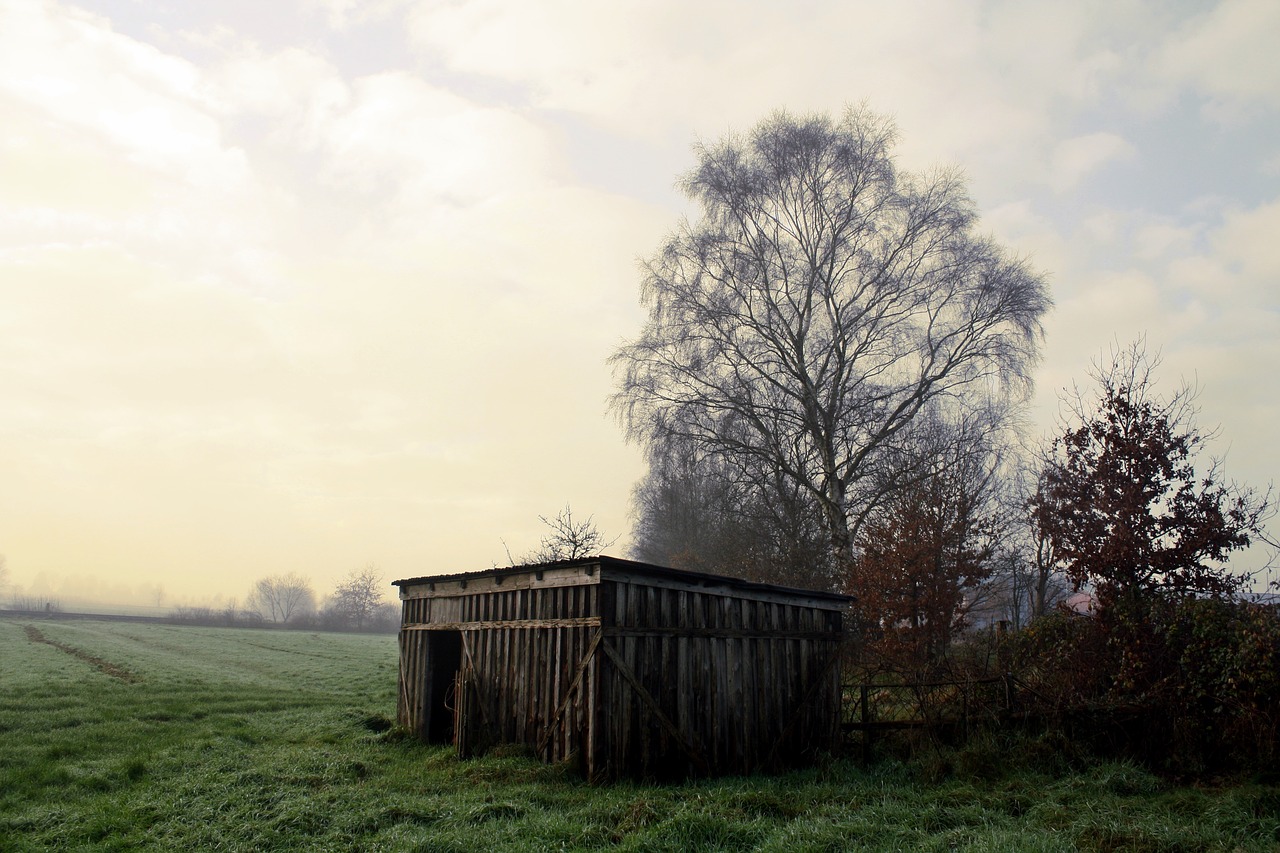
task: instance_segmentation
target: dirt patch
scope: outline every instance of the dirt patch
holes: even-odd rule
[[[121,666],[88,653],[75,647],[45,637],[41,631],[32,625],[24,625],[23,629],[30,642],[50,645],[94,667],[108,676],[129,683],[137,683],[143,680],[141,676]]]

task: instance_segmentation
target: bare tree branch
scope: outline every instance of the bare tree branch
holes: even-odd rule
[[[552,562],[598,555],[617,541],[617,537],[607,540],[594,523],[594,516],[589,516],[583,521],[575,521],[570,506],[566,505],[554,518],[539,516],[540,520],[550,531],[542,538],[539,548],[522,558],[520,562],[528,564]],[[507,553],[510,560],[510,549]]]

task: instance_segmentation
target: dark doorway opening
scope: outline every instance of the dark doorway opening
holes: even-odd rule
[[[427,740],[432,743],[451,744],[454,738],[453,689],[457,675],[461,667],[462,653],[462,634],[458,631],[429,631],[427,654],[428,662],[427,671],[428,685]]]

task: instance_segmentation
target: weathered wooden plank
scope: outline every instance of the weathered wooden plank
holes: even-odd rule
[[[515,742],[515,729],[516,715],[514,690],[504,689],[504,685],[501,681],[497,691],[503,700],[502,728],[501,738],[503,742]],[[502,640],[501,658],[505,684],[510,684],[512,662],[515,655],[514,640],[518,634],[523,633],[508,629],[499,629]]]
[[[640,698],[634,694],[631,679],[625,679],[629,688],[619,707],[623,712],[624,730],[620,738],[619,762],[623,765],[628,765],[642,736],[637,730],[642,723],[639,711]],[[630,672],[634,672],[636,660],[636,650],[639,643],[638,638],[623,638],[616,644],[621,648],[615,648]],[[636,611],[636,589],[630,585],[626,585],[627,591],[628,618],[634,618]]]
[[[591,655],[579,694],[579,700],[573,703],[569,711],[562,720],[562,732],[564,756],[568,756],[575,748],[580,749],[584,748],[580,741],[584,729],[591,724],[590,712],[593,695],[596,685],[592,675],[595,664],[595,655]],[[576,666],[577,662],[585,658],[590,640],[588,636],[589,629],[577,628],[563,630],[566,650],[561,662],[562,682],[567,685],[572,672],[571,668]]]
[[[741,733],[739,740],[742,750],[742,770],[749,772],[755,768],[755,745],[759,737],[755,730],[755,722],[764,698],[755,687],[755,648],[759,641],[755,639],[732,640],[737,644],[737,679],[741,697],[736,709],[741,721],[739,725]]]
[[[404,670],[401,681],[404,704],[404,715],[402,724],[416,736],[421,738],[426,736],[426,716],[425,712],[427,704],[425,638],[409,634],[401,634],[402,664]]]
[[[558,661],[554,656],[554,642],[561,629],[551,629],[534,634],[537,645],[537,670],[535,674],[538,685],[538,694],[536,698],[537,718],[535,722],[535,730],[540,731],[544,729],[550,731],[548,723],[554,710],[555,694],[553,689],[555,674],[558,670]],[[542,598],[539,594],[537,605],[540,609],[543,605]],[[550,756],[543,753],[544,760]]]
[[[527,675],[530,671],[528,658],[529,650],[528,640],[534,635],[530,631],[514,631],[507,629],[512,636],[512,655],[507,667],[508,678],[514,686],[511,709],[514,741],[528,743],[526,732],[530,707]],[[519,594],[515,593],[514,597],[519,605]]]
[[[495,738],[496,742],[506,742],[508,736],[505,731],[507,723],[507,708],[511,691],[505,683],[503,668],[506,660],[506,648],[511,632],[500,629],[489,631],[495,640],[491,671],[493,690],[491,691],[496,707],[495,721],[496,725]],[[499,595],[494,595],[497,619],[502,619],[501,607],[502,603]]]
[[[745,588],[734,584],[731,578],[719,583],[713,579],[688,581],[673,577],[659,576],[611,568],[604,576],[606,582],[611,580],[620,583],[688,590],[702,595],[766,601],[825,610],[844,610],[848,605],[848,601],[842,597],[825,597],[820,593],[809,595],[803,590],[791,591]]]
[[[657,673],[660,692],[658,698],[662,706],[674,716],[676,724],[680,727],[679,700],[679,686],[675,676],[677,671],[677,640],[675,636],[665,635],[657,639],[659,659]],[[658,588],[659,602],[655,622],[662,627],[671,627],[674,621],[675,603],[678,591],[665,588]],[[659,737],[658,751],[663,760],[660,771],[664,776],[677,775],[678,768],[671,759],[676,755],[669,737],[662,731]]]
[[[564,567],[554,569],[536,570],[500,575],[482,575],[478,577],[443,579],[425,578],[401,585],[399,595],[400,599],[431,598],[445,598],[489,593],[501,590],[544,588],[557,588],[599,584],[600,573],[587,574],[584,567]]]
[[[463,654],[463,664],[460,669],[466,672],[471,684],[475,701],[474,706],[479,712],[483,720],[487,724],[489,715],[479,677],[483,670],[476,665],[476,655],[473,655],[473,645],[477,653],[483,651],[482,643],[490,637],[489,632],[478,632],[472,635],[465,632],[461,634],[461,646]],[[480,654],[481,661],[486,660],[484,655]]]
[[[402,626],[402,630],[411,631],[430,631],[447,630],[451,631],[474,630],[543,629],[569,627],[597,627],[601,624],[598,616],[557,619],[510,619],[471,621],[464,621],[410,624]]]
[[[715,692],[712,649],[714,641],[708,637],[691,637],[696,656],[699,682],[698,687],[699,700],[695,708],[697,730],[709,750],[714,748],[714,740],[716,732],[715,721]],[[693,598],[696,620],[703,626],[707,624],[706,603],[711,599],[707,596],[695,594]]]
[[[695,686],[692,682],[693,672],[690,655],[691,641],[687,632],[682,632],[675,635],[677,661],[676,668],[676,697],[674,701],[676,712],[676,722],[681,731],[688,731],[693,729],[695,693]],[[691,618],[689,611],[689,601],[692,593],[682,590],[671,590],[675,596],[675,615],[676,627],[687,625]]]
[[[414,734],[418,735],[418,722],[413,712],[413,708],[416,695],[415,684],[418,674],[411,648],[416,637],[401,632],[398,639],[399,643],[400,660],[398,684],[397,720],[400,725]]]
[[[637,667],[632,672],[638,672],[642,684],[648,681],[647,687],[651,694],[661,695],[661,677],[658,639],[650,635],[635,639]],[[658,750],[660,735],[651,721],[644,723],[640,730],[641,742],[641,765],[646,775],[651,774],[659,756]],[[647,586],[642,589],[638,616],[639,624],[647,626],[657,620],[657,587]]]
[[[580,706],[583,717],[575,731],[580,734],[576,744],[583,751],[582,765],[588,779],[594,781],[602,778],[606,771],[602,764],[601,757],[604,728],[600,720],[601,681],[600,683],[601,668],[598,656],[592,655],[587,671],[585,688],[586,698],[585,704]]]
[[[766,639],[770,638],[812,641],[827,641],[840,639],[843,635],[837,631],[811,631],[807,632],[783,629],[775,631],[719,627],[705,628],[694,628],[636,627],[621,625],[605,629],[610,636],[627,637],[676,637],[680,636],[728,639]]]
[[[731,731],[732,697],[730,679],[731,673],[730,642],[723,640],[710,643],[715,651],[716,688],[717,696],[715,718],[719,731],[716,740],[716,755],[731,767],[735,767],[735,733]],[[727,627],[729,619],[729,613],[733,600],[727,597],[721,597],[714,600],[713,605],[718,626]]]

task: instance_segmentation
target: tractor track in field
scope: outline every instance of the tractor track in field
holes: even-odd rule
[[[47,638],[37,627],[30,625],[24,625],[23,629],[29,641],[33,643],[50,645],[69,655],[90,665],[107,675],[111,677],[130,684],[141,682],[144,678],[124,667],[91,654],[73,646]]]

